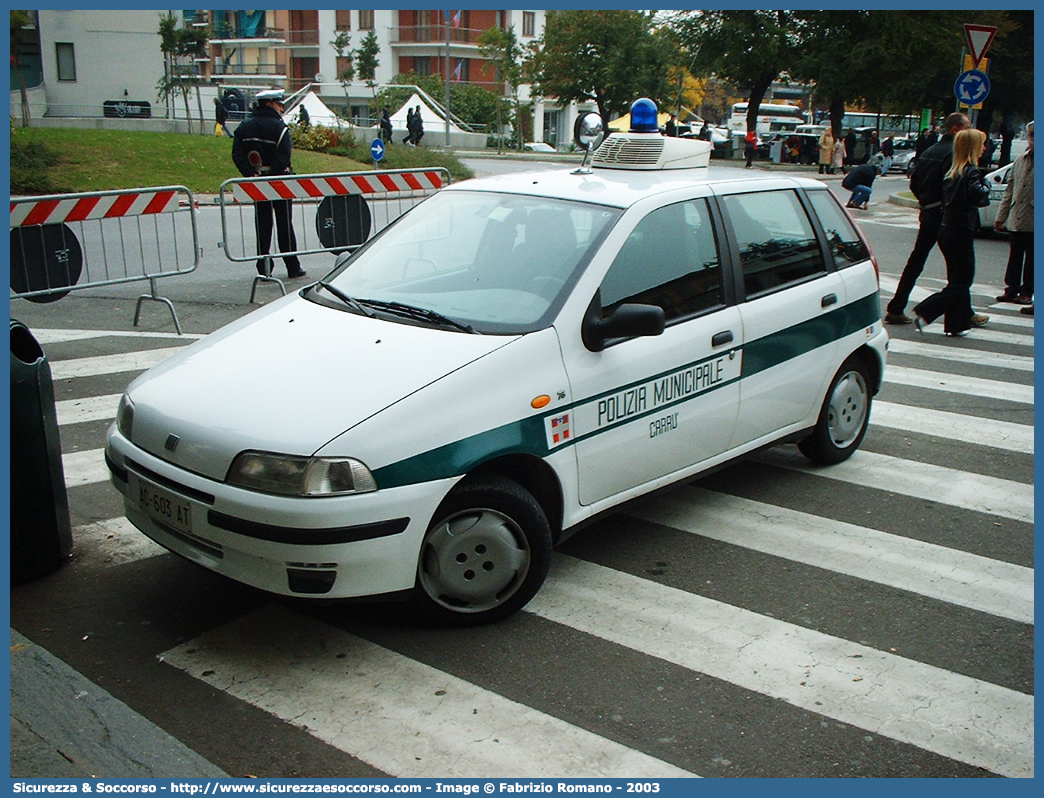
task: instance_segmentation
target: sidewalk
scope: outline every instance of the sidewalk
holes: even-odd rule
[[[194,778],[227,776],[224,772],[46,651],[11,628],[10,666],[10,774],[12,778]]]

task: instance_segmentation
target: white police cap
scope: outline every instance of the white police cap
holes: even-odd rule
[[[285,91],[282,89],[269,89],[257,93],[256,98],[257,102],[273,101],[284,102],[285,98]]]

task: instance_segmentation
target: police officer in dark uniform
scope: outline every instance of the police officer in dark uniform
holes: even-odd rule
[[[236,128],[233,139],[232,158],[243,177],[292,175],[291,163],[292,145],[290,132],[282,117],[285,96],[283,90],[266,90],[256,94],[257,106],[250,118],[244,121]],[[292,221],[292,209],[290,199],[254,202],[258,257],[256,267],[259,274],[268,276],[270,259],[266,258],[270,251],[274,215],[280,252],[293,252],[298,248]],[[306,276],[297,256],[283,257],[290,279]]]

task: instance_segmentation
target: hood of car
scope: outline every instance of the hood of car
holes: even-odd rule
[[[233,458],[245,449],[308,456],[340,434],[457,369],[509,343],[513,337],[477,335],[378,320],[327,307],[291,295],[194,344],[141,376],[127,390],[134,409],[132,441],[143,449],[188,470],[216,479],[223,479]]]

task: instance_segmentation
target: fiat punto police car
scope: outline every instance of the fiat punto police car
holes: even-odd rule
[[[138,378],[129,386],[107,438],[107,462],[133,524],[169,550],[232,579],[281,595],[318,598],[408,595],[419,610],[442,622],[465,624],[495,620],[523,607],[548,575],[552,547],[589,520],[622,503],[774,443],[794,441],[813,462],[836,463],[852,455],[863,438],[885,363],[887,338],[880,321],[876,265],[857,227],[822,182],[796,177],[709,176],[709,143],[661,137],[655,130],[655,111],[639,102],[631,112],[635,130],[601,139],[600,125],[583,118],[578,139],[592,149],[581,168],[461,181],[422,202],[338,264],[326,278],[221,329]]]

